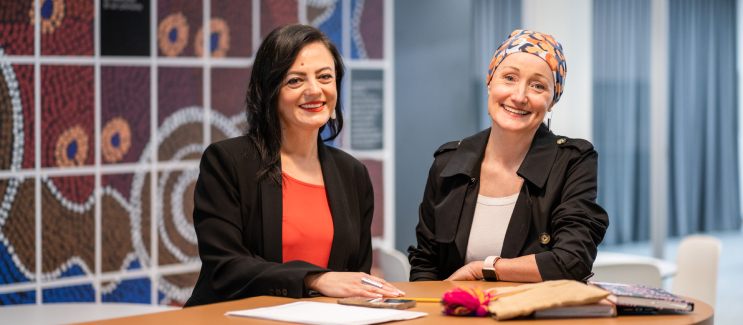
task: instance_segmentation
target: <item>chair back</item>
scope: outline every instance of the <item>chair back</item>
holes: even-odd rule
[[[378,261],[378,265],[382,273],[384,280],[388,282],[408,282],[410,274],[410,265],[406,256],[402,253],[394,249],[390,249],[381,247],[376,249]]]
[[[637,262],[639,263],[629,263],[598,265],[594,265],[593,269],[594,275],[589,281],[619,283],[643,285],[659,288],[662,288],[662,280],[660,272],[657,266],[653,264]]]
[[[676,262],[678,266],[678,271],[673,280],[671,293],[686,296],[700,300],[714,307],[716,300],[716,290],[718,273],[719,259],[722,248],[722,244],[719,239],[710,236],[702,235],[691,235],[684,238],[681,242],[677,251]]]

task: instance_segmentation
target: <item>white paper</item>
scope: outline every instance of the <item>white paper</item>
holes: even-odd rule
[[[270,307],[228,312],[225,315],[248,317],[269,320],[319,325],[359,325],[374,324],[392,321],[412,319],[428,315],[427,313],[388,309],[363,307],[306,301],[302,301],[293,303]]]

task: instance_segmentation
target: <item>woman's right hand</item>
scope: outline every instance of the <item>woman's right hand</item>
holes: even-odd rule
[[[382,297],[402,297],[405,293],[396,288],[382,279],[362,272],[326,272],[324,273],[309,275],[305,276],[305,284],[307,288],[315,290],[328,297],[338,297],[340,298],[357,296],[375,298]],[[361,278],[366,278],[380,283],[384,286],[380,289],[372,285],[364,284]]]

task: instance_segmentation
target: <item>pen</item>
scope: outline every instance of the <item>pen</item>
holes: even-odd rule
[[[381,289],[383,286],[382,284],[376,281],[363,277],[361,282],[364,284],[373,286]]]

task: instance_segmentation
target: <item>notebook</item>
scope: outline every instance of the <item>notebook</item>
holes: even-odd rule
[[[604,299],[599,302],[594,304],[561,307],[539,310],[534,312],[534,318],[584,318],[611,317],[617,316],[617,310],[614,304],[607,299]]]
[[[658,288],[640,285],[614,283],[600,282],[589,282],[612,293],[607,299],[613,302],[618,306],[641,307],[655,308],[660,310],[667,309],[681,311],[693,311],[694,307],[693,303],[670,293],[662,289]]]

